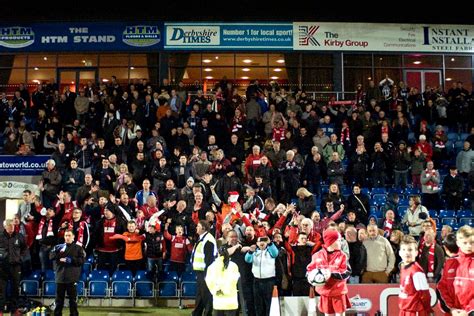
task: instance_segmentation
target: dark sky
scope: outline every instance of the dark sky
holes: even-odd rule
[[[393,23],[434,23],[457,24],[474,24],[474,7],[471,1],[453,1],[453,6],[444,1],[442,5],[428,4],[418,5],[413,1],[379,1],[373,4],[360,0],[345,4],[341,0],[309,1],[279,0],[280,4],[276,1],[241,0],[209,1],[157,0],[153,1],[117,0],[88,0],[80,1],[72,0],[55,3],[50,1],[36,1],[42,5],[29,4],[23,1],[14,0],[2,7],[1,19],[5,22],[61,21],[133,21],[137,20],[178,21],[217,21],[221,22],[232,21],[295,21],[336,22],[370,22]],[[357,1],[364,2],[363,6]]]

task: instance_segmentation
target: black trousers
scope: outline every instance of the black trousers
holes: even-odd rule
[[[70,315],[73,316],[79,315],[77,307],[77,296],[76,283],[57,283],[56,300],[55,298],[56,306],[54,312],[54,316],[58,316],[62,315],[62,312],[64,304],[65,297],[66,291],[69,298],[69,303]]]
[[[1,268],[2,270],[0,274],[0,308],[2,311],[7,302],[7,295],[9,294],[9,301],[10,309],[14,311],[17,309],[17,300],[18,300],[21,276],[21,265],[9,265]],[[11,293],[7,293],[7,286],[9,279],[11,283]]]
[[[310,284],[307,282],[306,278],[294,278],[292,282],[293,294],[293,296],[308,296],[309,294],[310,288]]]
[[[244,300],[243,311],[243,315],[246,316],[255,316],[254,293],[254,285],[253,287],[254,280],[253,275],[249,276],[248,275],[246,276],[241,278],[242,282],[242,292]]]
[[[270,308],[271,304],[273,287],[275,284],[275,278],[270,278],[260,279],[254,278],[254,296],[259,299],[254,299],[255,307],[255,311],[256,315],[261,316],[268,316],[270,312]]]
[[[197,290],[195,301],[195,308],[192,313],[193,316],[200,316],[204,315],[207,316],[211,316],[213,311],[212,302],[213,299],[205,281],[205,275],[206,275],[204,271],[196,271],[197,283],[196,282]]]

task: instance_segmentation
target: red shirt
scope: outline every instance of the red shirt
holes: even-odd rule
[[[308,272],[318,268],[321,269],[328,269],[331,273],[331,277],[325,282],[324,286],[316,287],[316,291],[322,296],[340,296],[348,293],[347,284],[347,280],[350,276],[351,270],[347,263],[348,260],[346,255],[340,250],[336,250],[332,252],[328,252],[326,248],[323,248],[313,255],[311,263],[307,267]]]
[[[441,309],[446,312],[446,315],[451,315],[448,310],[455,309],[461,309],[458,299],[455,294],[454,287],[454,282],[456,274],[457,268],[459,266],[459,262],[456,256],[452,258],[448,258],[445,262],[441,278],[437,286]]]
[[[170,235],[168,231],[166,230],[165,229],[164,236],[166,239],[171,240],[171,252],[170,261],[174,262],[183,263],[185,262],[187,252],[192,252],[192,246],[188,238],[184,236],[174,236]]]
[[[454,290],[455,294],[459,300],[460,305],[461,309],[469,313],[474,311],[474,253],[470,254],[465,254],[461,252],[458,258],[459,265],[456,271],[456,274],[454,282]]]
[[[400,275],[400,284],[399,305],[400,311],[411,312],[431,312],[429,286],[424,271],[416,261],[401,268]]]
[[[120,250],[119,244],[117,240],[111,239],[109,238],[115,235],[116,224],[116,219],[115,217],[111,219],[104,219],[103,228],[103,247],[99,247],[98,250],[104,252],[116,252]]]

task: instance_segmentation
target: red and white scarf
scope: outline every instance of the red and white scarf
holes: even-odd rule
[[[341,144],[345,145],[346,144],[350,144],[350,130],[348,126],[347,128],[343,128],[341,131],[340,140]]]
[[[46,217],[42,217],[42,218],[39,224],[38,231],[36,236],[36,240],[40,240],[43,239],[42,233],[46,220],[47,220]],[[53,236],[54,236],[53,225],[53,220],[51,217],[48,221],[48,225],[46,237]]]
[[[429,277],[433,277],[435,260],[435,247],[436,243],[434,240],[433,243],[429,246],[428,259],[428,265],[427,276]],[[426,243],[425,246],[427,246]]]
[[[77,243],[79,246],[83,246],[84,238],[84,231],[86,223],[85,221],[80,221],[79,223],[78,230],[74,232],[77,237],[76,245]],[[69,222],[68,227],[69,230],[74,230],[73,226],[74,222]]]
[[[385,220],[384,223],[384,236],[385,238],[389,238],[390,237],[393,230],[393,226],[394,222],[393,220]]]
[[[425,185],[427,186],[428,190],[438,191],[439,187],[438,184],[433,181],[429,180],[430,181],[427,181]],[[430,170],[426,169],[425,171],[426,177],[431,176],[436,176],[436,170],[434,169]]]
[[[143,228],[145,224],[146,218],[144,217],[137,217],[135,220],[137,226],[137,230],[138,228],[139,230]]]

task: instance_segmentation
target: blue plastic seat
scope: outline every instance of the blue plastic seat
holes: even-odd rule
[[[92,265],[92,263],[93,265],[95,260],[93,255],[91,255],[86,258],[86,262]]]
[[[361,187],[361,193],[366,195],[370,195],[370,191],[369,188],[367,188],[363,187],[362,189]]]
[[[409,199],[400,199],[398,205],[403,207],[408,208],[409,204]]]
[[[452,218],[456,217],[455,211],[451,210],[440,210],[439,214],[438,215],[439,218],[442,219],[447,217]]]
[[[403,188],[397,187],[395,188],[391,188],[387,191],[390,193],[396,193],[400,196],[402,193],[403,195],[405,190]]]
[[[33,270],[30,274],[23,278],[23,280],[33,280],[40,281],[41,279],[41,270]]]
[[[398,206],[397,211],[399,218],[402,219],[405,215],[407,211],[407,207],[403,206]]]
[[[458,140],[459,135],[457,133],[449,132],[447,135],[448,140],[454,142]]]
[[[151,272],[144,270],[138,270],[135,275],[134,280],[137,281],[152,281]]]
[[[442,217],[441,223],[444,225],[448,225],[452,227],[456,225],[457,223],[457,222],[456,218],[452,217],[444,217],[443,219]]]
[[[55,280],[55,272],[53,270],[49,269],[45,271],[44,276],[44,280],[47,281]]]
[[[369,205],[371,208],[374,207],[378,207],[378,204],[376,200],[374,199],[369,199]]]
[[[181,289],[182,297],[190,298],[194,298],[196,295],[197,291],[197,287],[196,282],[183,282],[181,286]]]
[[[429,214],[431,218],[437,218],[438,216],[437,211],[432,209],[430,211],[429,209]]]
[[[378,220],[383,218],[383,213],[381,211],[377,211],[375,212],[371,212],[369,215],[369,219],[371,216],[375,216]]]
[[[162,264],[163,272],[168,272],[170,269],[170,264],[168,263],[164,263]]]
[[[186,264],[185,269],[186,272],[194,271],[193,270],[192,264],[188,264],[190,263]],[[318,203],[316,207],[317,209],[315,210],[319,212],[320,210],[318,206],[320,205]]]
[[[131,291],[132,285],[130,281],[115,281],[113,282],[112,283],[112,297],[131,297]]]
[[[160,277],[160,281],[171,282],[179,283],[179,277],[177,272],[175,271],[166,271],[168,272],[163,272]]]
[[[109,282],[110,278],[109,273],[107,270],[92,270],[89,274],[89,281],[102,281]]]
[[[54,281],[46,281],[44,282],[43,283],[43,293],[42,295],[46,297],[55,297],[56,295],[56,282]]]
[[[454,143],[454,147],[455,153],[457,153],[461,151],[462,149],[463,151],[464,141],[460,140],[459,140]]]
[[[158,285],[158,295],[161,297],[176,297],[177,295],[177,283],[175,282],[169,281],[171,282],[159,282]]]
[[[108,296],[108,282],[100,280],[96,280],[94,281],[90,281],[89,284],[89,296],[92,297],[96,297],[103,298]]]
[[[382,194],[385,195],[386,193],[386,189],[383,187],[375,187],[377,188],[373,188],[371,192],[374,195],[378,194]]]
[[[82,267],[82,271],[88,274],[91,272],[92,268],[92,264],[86,261],[83,265]]]
[[[459,225],[462,226],[467,225],[473,227],[474,225],[474,218],[470,217],[471,218],[465,217],[460,219],[459,220]]]
[[[76,282],[76,287],[77,295],[79,296],[83,296],[87,295],[85,293],[85,282],[83,281],[80,281]]]
[[[36,297],[39,296],[39,280],[22,280],[20,283],[21,291],[24,295],[28,296],[32,296]]]
[[[323,195],[328,193],[329,191],[329,185],[321,185],[321,194]]]
[[[133,275],[131,271],[129,270],[118,270],[113,273],[111,280],[114,281],[127,281],[131,282],[133,279]]]
[[[134,286],[135,290],[135,296],[138,297],[142,298],[147,297],[154,297],[154,283],[150,281],[136,281]]]
[[[408,188],[408,186],[405,190],[405,193],[408,195],[419,195],[421,191],[420,190],[419,188]]]
[[[458,211],[457,216],[459,218],[474,217],[474,215],[472,211],[470,210],[460,210],[462,211]]]
[[[194,271],[186,271],[185,273],[184,271],[181,277],[181,281],[184,282],[195,282],[196,280],[196,275]]]

